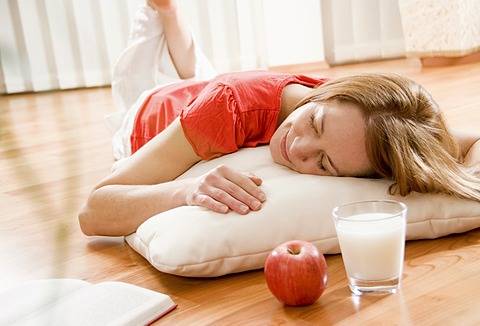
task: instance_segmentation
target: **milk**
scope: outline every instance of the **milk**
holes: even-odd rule
[[[337,228],[337,233],[343,259],[348,276],[360,280],[367,280],[371,281],[392,279],[400,276],[402,272],[405,243],[405,220],[399,217],[389,218],[393,214],[381,213],[369,213],[350,216],[347,220],[343,219],[338,221]]]

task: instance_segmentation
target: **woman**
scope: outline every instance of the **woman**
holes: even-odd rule
[[[222,165],[196,179],[174,180],[198,161],[234,152],[239,148],[269,144],[273,160],[296,171],[315,175],[385,177],[396,181],[389,191],[405,195],[412,191],[448,193],[463,198],[480,200],[480,179],[471,171],[480,161],[480,135],[451,135],[437,106],[425,90],[415,83],[400,76],[384,74],[350,76],[330,81],[325,79],[260,71],[225,74],[211,79],[212,70],[194,42],[173,0],[156,0],[143,9],[133,27],[131,45],[122,55],[114,75],[113,92],[120,110],[121,122],[114,140],[114,151],[117,158],[130,157],[94,188],[79,216],[82,231],[88,235],[128,235],[148,218],[164,211],[184,205],[199,205],[223,214],[231,210],[242,214],[259,210],[266,197],[260,187],[262,180],[252,173],[236,171]]]

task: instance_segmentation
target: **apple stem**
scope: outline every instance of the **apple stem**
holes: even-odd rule
[[[293,255],[296,255],[300,254],[300,250],[301,252],[300,248],[288,248],[288,252]]]

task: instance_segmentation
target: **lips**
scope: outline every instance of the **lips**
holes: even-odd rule
[[[280,144],[280,148],[282,156],[286,161],[291,163],[291,161],[288,155],[286,143],[287,143],[287,137],[289,133],[289,130],[282,139]]]

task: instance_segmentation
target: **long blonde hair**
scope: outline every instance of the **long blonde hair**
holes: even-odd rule
[[[302,101],[299,106],[311,101],[324,102],[335,100],[352,103],[362,108],[365,121],[366,143],[367,154],[377,177],[389,178],[394,181],[389,190],[390,194],[406,195],[413,191],[424,193],[444,193],[461,198],[480,201],[480,175],[461,165],[459,145],[451,133],[438,106],[427,91],[417,83],[407,78],[394,74],[361,74],[332,80],[316,88],[313,93]]]

